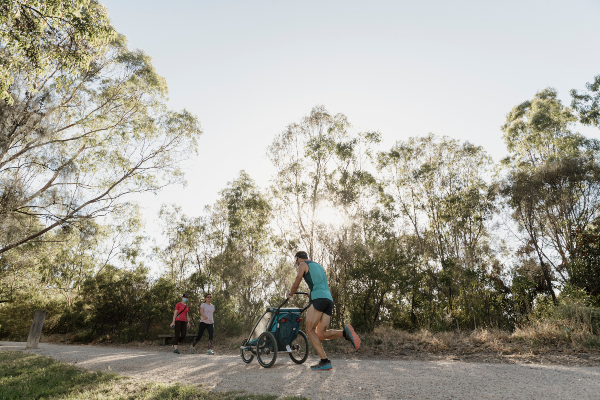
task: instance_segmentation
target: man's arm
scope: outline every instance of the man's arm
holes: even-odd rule
[[[298,269],[298,273],[292,286],[290,291],[287,295],[287,298],[291,298],[296,292],[297,291],[301,281],[303,277],[308,270],[308,265],[304,262],[302,262],[299,267]]]

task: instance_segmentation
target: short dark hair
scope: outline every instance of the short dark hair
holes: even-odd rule
[[[303,259],[309,259],[308,255],[306,251],[298,251],[295,255],[295,257]]]
[[[184,298],[188,298],[188,295],[184,293],[182,296]]]
[[[212,295],[211,293],[206,293],[204,297],[205,299],[209,296],[213,296]]]

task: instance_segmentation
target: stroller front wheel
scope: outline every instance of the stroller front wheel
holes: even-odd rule
[[[256,347],[256,353],[257,359],[259,363],[262,367],[267,368],[271,367],[275,363],[277,356],[277,344],[275,338],[272,333],[265,331],[258,337]]]
[[[248,364],[249,363],[253,361],[254,356],[250,350],[241,349],[241,357],[244,363]],[[247,342],[247,339],[245,339],[242,344],[242,346],[245,346]]]

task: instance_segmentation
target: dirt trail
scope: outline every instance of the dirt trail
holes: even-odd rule
[[[255,360],[250,364],[244,364],[239,356],[227,355],[182,354],[178,355],[163,351],[88,345],[63,345],[43,343],[35,353],[48,356],[89,370],[113,372],[139,379],[202,385],[214,391],[246,391],[250,393],[305,396],[314,399],[471,399],[564,399],[568,398],[587,399],[600,399],[600,367],[574,367],[555,365],[468,363],[457,361],[364,360],[340,358],[332,358],[334,370],[320,372],[310,371],[309,365],[317,360],[309,360],[303,365],[295,365],[286,354],[280,354],[274,367],[267,369],[261,368]],[[0,350],[23,350],[26,343],[18,342],[0,342]]]

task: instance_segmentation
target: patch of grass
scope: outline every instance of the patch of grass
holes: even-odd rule
[[[291,396],[286,396],[288,397],[283,397],[282,400],[310,400],[310,399],[305,397]]]
[[[58,398],[68,400],[80,400],[95,399],[100,400],[133,399],[164,400],[176,399],[197,400],[240,400],[244,399],[259,400],[274,400],[278,396],[268,395],[256,395],[237,392],[223,393],[211,393],[193,385],[168,384],[128,379],[112,373],[88,372],[44,356],[24,352],[12,351],[0,351],[0,399],[8,400]],[[305,398],[287,396],[286,400],[300,400]]]
[[[598,349],[600,349],[600,337],[596,336],[588,336],[582,343],[585,348]]]

